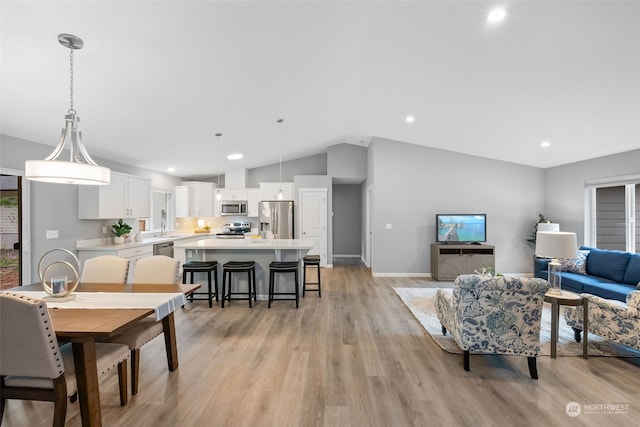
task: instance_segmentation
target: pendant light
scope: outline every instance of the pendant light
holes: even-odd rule
[[[218,167],[217,186],[218,186],[216,194],[216,198],[217,200],[221,200],[220,186],[220,162],[221,164],[220,157],[220,146],[221,144],[220,139],[222,135],[222,133],[216,133],[215,135],[218,139]]]
[[[58,145],[50,155],[43,160],[29,160],[25,162],[25,177],[30,180],[55,183],[89,185],[105,185],[110,183],[110,170],[97,164],[88,154],[82,142],[81,133],[78,129],[79,118],[76,114],[73,103],[73,51],[83,47],[83,40],[71,34],[59,34],[58,39],[59,43],[70,49],[70,107],[65,117],[66,125],[62,131]],[[58,160],[68,142],[70,156],[69,161]]]
[[[282,186],[282,124],[284,121],[283,119],[279,119],[278,118],[277,123],[279,123],[280,144],[279,153],[280,151],[279,158],[279,175],[280,187]],[[283,199],[283,193],[282,188],[280,188],[278,193],[278,199],[281,200]]]

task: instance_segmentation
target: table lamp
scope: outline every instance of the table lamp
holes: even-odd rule
[[[577,239],[575,233],[565,232],[557,232],[539,231],[536,236],[536,247],[535,252],[536,256],[546,258],[552,258],[551,262],[549,263],[548,278],[550,285],[550,292],[557,294],[561,294],[561,278],[559,274],[559,269],[560,265],[559,258],[575,258],[577,254]]]

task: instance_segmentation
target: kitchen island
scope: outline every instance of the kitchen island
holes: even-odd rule
[[[242,261],[251,260],[256,262],[256,289],[259,299],[267,299],[269,279],[269,264],[273,261],[300,261],[315,245],[317,239],[272,239],[246,238],[244,239],[206,239],[193,242],[176,243],[174,247],[175,257],[183,262],[198,261],[217,261],[219,265],[218,269],[220,290],[222,293],[222,265],[228,261]],[[293,289],[293,280],[292,275],[277,275],[282,290]],[[247,281],[243,274],[233,279],[239,281],[239,289],[246,289]],[[299,275],[300,285],[302,287],[302,274]]]

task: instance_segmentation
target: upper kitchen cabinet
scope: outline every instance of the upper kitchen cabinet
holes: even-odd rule
[[[99,186],[79,186],[79,219],[104,219],[149,217],[151,213],[151,189],[150,180],[111,171],[111,184]]]
[[[175,197],[176,205],[176,217],[210,217],[214,216],[214,207],[215,187],[215,183],[190,181],[182,183],[185,185],[176,187]]]
[[[281,189],[283,194],[282,200],[294,200],[294,182],[260,182],[260,200],[276,200],[280,199],[278,196]]]

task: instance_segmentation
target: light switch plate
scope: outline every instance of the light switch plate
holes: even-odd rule
[[[46,239],[55,239],[59,237],[59,233],[58,230],[46,230]]]
[[[391,223],[387,223],[386,225],[386,229],[392,229],[392,225]]]

